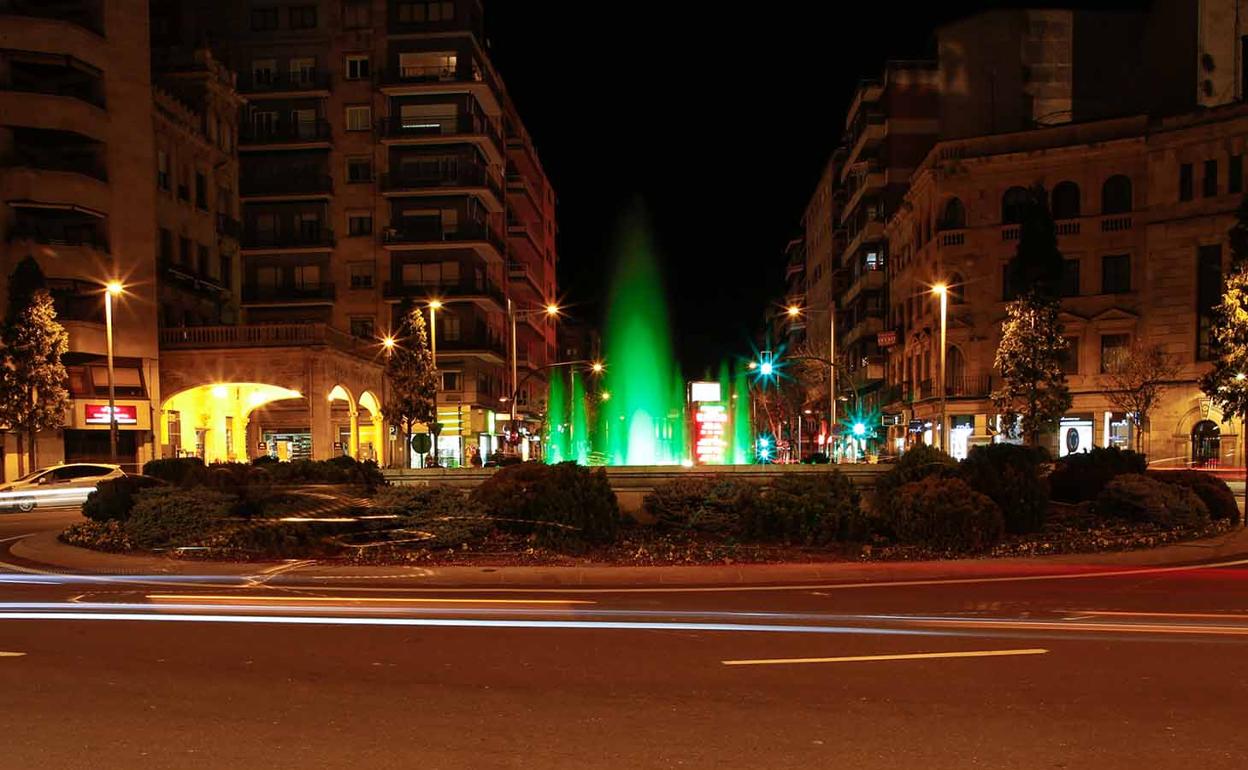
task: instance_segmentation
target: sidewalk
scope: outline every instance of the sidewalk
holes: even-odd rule
[[[1241,527],[1218,537],[1138,551],[1025,558],[977,559],[918,562],[829,562],[825,563],[639,567],[598,565],[510,567],[472,566],[428,567],[406,566],[359,567],[312,561],[250,562],[225,562],[101,553],[60,543],[55,532],[43,532],[14,543],[9,552],[17,558],[34,564],[17,565],[33,570],[82,574],[133,576],[185,575],[264,578],[268,584],[341,581],[359,585],[365,580],[388,585],[411,584],[433,587],[499,588],[760,586],[844,582],[881,582],[936,579],[977,579],[997,576],[1015,578],[1060,573],[1174,566],[1248,559],[1248,529]]]

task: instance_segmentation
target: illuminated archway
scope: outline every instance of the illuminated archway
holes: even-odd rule
[[[373,460],[383,465],[385,461],[385,434],[381,406],[376,396],[370,391],[366,390],[360,394],[358,404],[369,413],[367,422],[359,427],[359,452],[356,459],[365,460]]]
[[[275,401],[303,398],[303,394],[296,390],[263,383],[224,382],[201,385],[174,394],[162,403],[161,443],[171,446],[174,456],[201,456],[205,462],[248,461],[247,427],[249,418],[253,411]]]

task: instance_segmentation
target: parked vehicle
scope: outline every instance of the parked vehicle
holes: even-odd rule
[[[125,475],[119,465],[87,463],[69,463],[35,471],[0,487],[0,508],[14,508],[25,513],[38,506],[49,507],[81,505],[99,482]]]

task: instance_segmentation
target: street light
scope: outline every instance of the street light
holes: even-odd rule
[[[945,283],[939,283],[932,287],[933,294],[939,296],[940,300],[940,416],[939,442],[941,450],[948,453],[947,438],[947,384],[946,380],[947,332],[947,312],[948,288]]]
[[[539,314],[543,314],[552,321],[560,315],[562,308],[556,303],[550,302],[539,308],[516,310],[509,297],[507,305],[510,327],[510,347],[511,377],[510,381],[513,391],[510,399],[511,405],[509,420],[509,428],[514,432],[516,417],[516,404],[519,388],[517,344],[517,318],[523,315],[528,316]],[[601,373],[601,363],[595,363],[594,373]]]
[[[110,463],[116,464],[117,458],[118,429],[117,424],[115,400],[113,325],[113,298],[118,297],[124,292],[124,285],[119,281],[113,280],[105,284],[106,349],[107,357],[109,432]]]
[[[600,395],[601,400],[605,402],[606,401],[610,400],[611,396],[610,392],[603,390]]]
[[[383,348],[387,351],[392,351],[396,344],[394,337],[390,335],[388,335],[382,339],[381,344]]]
[[[837,422],[836,375],[836,332],[835,325],[836,315],[834,305],[816,312],[828,312],[829,318],[829,349],[827,363],[829,367],[829,396],[830,410],[829,433],[834,436]],[[815,312],[808,309],[804,311],[799,305],[790,305],[787,309],[787,313],[790,318],[796,318],[804,312],[808,314]],[[835,461],[835,457],[830,458]]]
[[[591,366],[591,371],[596,374],[599,374],[603,372],[605,367],[601,361],[595,361]]]

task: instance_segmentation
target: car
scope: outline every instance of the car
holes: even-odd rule
[[[125,476],[119,465],[99,463],[68,463],[38,470],[0,487],[0,507],[27,512],[40,505],[47,507],[81,505],[101,481]]]

